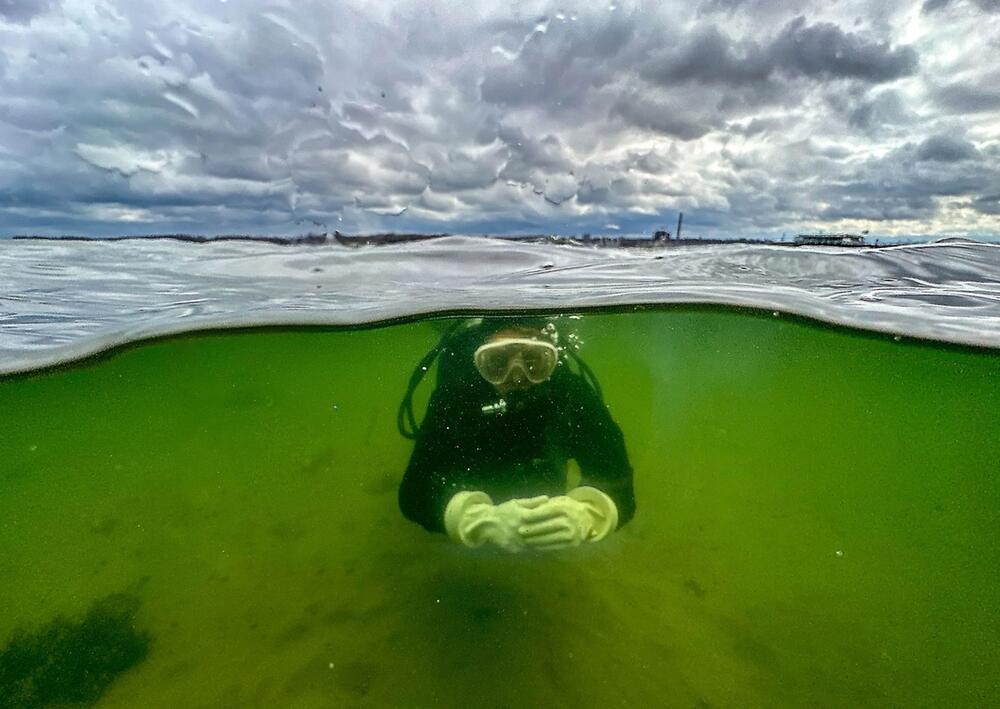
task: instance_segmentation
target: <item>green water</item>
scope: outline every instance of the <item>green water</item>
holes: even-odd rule
[[[140,345],[75,367],[0,382],[0,651],[18,628],[31,633],[58,618],[80,619],[103,598],[122,593],[138,598],[134,628],[149,640],[145,657],[112,680],[96,707],[860,707],[981,707],[997,703],[1000,685],[1000,353],[916,343],[810,325],[793,319],[718,310],[684,309],[588,316],[571,322],[625,437],[635,474],[638,516],[611,538],[587,548],[543,555],[485,554],[464,550],[400,517],[395,494],[412,445],[396,432],[395,411],[415,363],[437,341],[441,327],[427,321],[356,331],[266,331],[195,336]]]

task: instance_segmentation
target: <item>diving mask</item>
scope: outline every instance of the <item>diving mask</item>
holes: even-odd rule
[[[556,368],[559,355],[557,348],[551,343],[543,340],[524,338],[503,338],[480,346],[474,353],[474,363],[481,376],[488,382],[496,386],[505,383],[519,369],[524,379],[533,384],[539,384],[549,379]]]

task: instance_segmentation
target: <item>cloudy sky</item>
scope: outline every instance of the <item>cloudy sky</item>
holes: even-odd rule
[[[183,0],[0,0],[0,233],[87,234],[379,231],[642,233],[673,227],[680,209],[689,233],[724,236],[777,235],[805,230],[870,230],[873,235],[1000,235],[1000,0],[697,0],[642,2],[549,2],[498,0],[426,2]]]

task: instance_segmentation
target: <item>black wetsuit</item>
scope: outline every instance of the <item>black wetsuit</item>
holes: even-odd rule
[[[471,342],[456,342],[442,351],[437,387],[432,395],[399,491],[399,506],[404,515],[431,531],[443,531],[443,512],[450,498],[459,491],[485,491],[496,504],[512,498],[566,494],[568,459],[576,459],[582,475],[580,485],[590,485],[610,495],[618,509],[620,527],[630,520],[635,512],[632,472],[626,453],[622,433],[594,388],[565,364],[557,368],[551,379],[526,390],[502,396],[476,372],[471,363],[473,344],[482,341],[481,336]],[[495,404],[502,398],[507,402],[505,413],[483,413],[483,407]]]

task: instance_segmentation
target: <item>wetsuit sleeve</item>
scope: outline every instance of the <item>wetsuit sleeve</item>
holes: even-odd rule
[[[581,379],[574,376],[568,390],[566,405],[569,414],[565,418],[568,456],[576,459],[581,471],[581,484],[597,488],[612,498],[618,509],[618,528],[633,518],[636,508],[632,468],[629,462],[622,432],[605,405],[596,392]]]
[[[448,396],[439,389],[433,393],[398,493],[399,508],[404,516],[433,532],[444,532],[443,516],[445,507],[453,495],[463,489],[460,431],[449,411]]]

